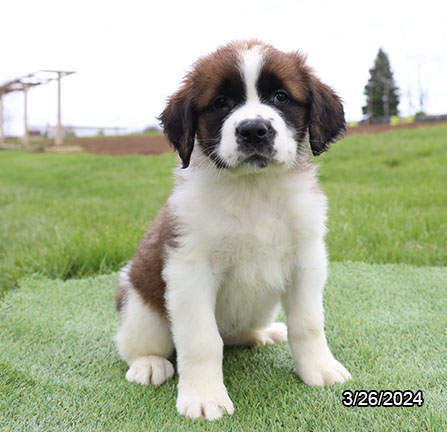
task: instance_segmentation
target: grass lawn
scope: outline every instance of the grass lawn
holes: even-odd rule
[[[127,383],[124,378],[126,367],[117,357],[112,340],[117,323],[113,305],[117,269],[132,256],[142,234],[166,198],[172,186],[171,170],[175,162],[175,155],[108,157],[85,154],[46,154],[0,151],[0,295],[0,422],[0,431],[107,430],[184,430],[308,430],[447,431],[447,399],[445,388],[447,373],[447,290],[447,125],[374,135],[355,135],[333,145],[332,150],[319,159],[322,186],[329,198],[329,233],[327,237],[332,264],[325,300],[328,340],[334,352],[354,376],[353,382],[324,388],[308,388],[294,375],[292,358],[287,345],[257,349],[226,349],[224,367],[227,386],[237,410],[235,415],[213,424],[183,420],[175,412],[176,378],[157,390]],[[344,408],[341,402],[343,389],[423,390],[425,402],[421,408]]]
[[[171,170],[175,162],[173,153],[155,157],[128,156],[124,157],[108,157],[85,154],[36,154],[0,151],[0,294],[12,286],[23,276],[38,273],[49,277],[66,279],[116,271],[133,253],[143,233],[169,193],[172,185]],[[333,145],[332,149],[319,159],[322,184],[330,202],[328,245],[332,261],[352,260],[373,263],[402,262],[417,265],[447,265],[447,143],[447,126],[441,126],[391,132],[380,135],[355,135]]]
[[[39,273],[49,277],[65,279],[115,271],[132,256],[140,237],[163,203],[172,185],[171,169],[174,165],[173,154],[156,157],[127,156],[123,157],[108,157],[85,154],[39,154],[3,151],[0,155],[0,289],[7,290],[23,275]]]
[[[236,409],[235,414],[209,424],[184,419],[177,415],[175,408],[177,376],[159,388],[145,387],[125,381],[126,365],[118,359],[112,340],[117,323],[113,299],[117,275],[62,282],[39,278],[21,280],[19,289],[8,292],[0,306],[0,378],[2,387],[0,402],[0,429],[7,431],[174,431],[178,430],[257,431],[444,431],[447,424],[447,395],[445,391],[447,344],[447,297],[445,289],[447,269],[436,267],[414,267],[406,265],[371,265],[359,263],[333,263],[325,297],[327,336],[334,353],[350,370],[354,380],[343,385],[315,388],[304,385],[295,374],[290,350],[287,344],[254,349],[234,348],[225,350],[224,361],[225,381]],[[342,405],[342,392],[347,389],[423,390],[424,402],[423,407],[391,408],[378,407],[348,408]]]
[[[419,129],[395,131],[377,135],[355,135],[333,145],[330,151],[321,156],[320,176],[323,187],[329,198],[329,233],[327,237],[331,259],[338,261],[348,260],[375,263],[408,263],[418,265],[447,266],[447,125]]]

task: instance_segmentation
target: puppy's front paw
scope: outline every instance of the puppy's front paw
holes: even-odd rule
[[[134,382],[145,385],[151,385],[159,386],[174,375],[174,369],[172,363],[168,360],[164,358],[156,356],[148,356],[144,357],[140,357],[132,363],[126,374],[126,379],[131,382]]]
[[[334,383],[342,383],[351,379],[351,375],[345,367],[333,357],[333,356],[330,352],[322,356],[316,358],[312,356],[305,358],[301,358],[297,367],[298,374],[303,381],[305,383],[312,386],[317,386],[330,385]]]
[[[226,413],[233,414],[234,410],[233,404],[228,395],[224,385],[220,385],[216,386],[211,386],[203,391],[196,390],[192,387],[189,387],[188,390],[182,390],[180,387],[176,406],[179,414],[185,417],[196,419],[202,417],[205,419],[210,421],[218,419]]]

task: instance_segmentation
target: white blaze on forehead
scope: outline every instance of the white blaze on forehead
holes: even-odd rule
[[[255,46],[250,49],[243,52],[242,57],[241,71],[246,85],[247,101],[258,100],[258,96],[256,88],[256,83],[262,66],[263,58],[260,52],[259,46]]]

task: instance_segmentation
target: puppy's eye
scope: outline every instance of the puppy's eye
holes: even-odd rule
[[[216,111],[225,112],[229,111],[231,108],[231,100],[228,98],[224,96],[218,96],[214,101],[213,103],[213,107]]]
[[[274,94],[273,101],[274,103],[278,105],[283,105],[288,103],[290,98],[289,99],[289,95],[284,91],[278,91]]]

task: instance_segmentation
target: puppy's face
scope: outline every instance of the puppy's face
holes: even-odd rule
[[[291,167],[297,159],[299,147],[306,145],[308,136],[313,154],[317,155],[326,150],[329,144],[344,131],[345,124],[342,104],[337,95],[328,87],[320,82],[306,65],[303,56],[298,53],[284,53],[257,41],[232,43],[219,49],[209,56],[199,59],[186,77],[180,90],[171,97],[167,106],[160,117],[167,137],[179,152],[184,168],[188,166],[194,144],[220,168],[259,171],[269,166]]]

